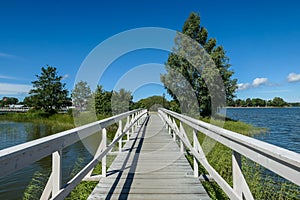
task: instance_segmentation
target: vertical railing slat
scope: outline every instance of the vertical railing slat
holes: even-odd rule
[[[122,133],[122,120],[119,120],[119,124],[118,133],[117,134],[121,135]],[[120,138],[119,143],[119,152],[122,152],[122,138]]]
[[[194,173],[194,177],[198,177],[199,175],[198,168],[199,170],[198,162],[195,156],[193,156],[193,163]],[[195,129],[193,129],[193,147],[196,152],[200,151],[198,149],[197,141],[198,143],[197,133]]]
[[[129,126],[130,122],[130,116],[127,116],[127,119],[126,128]],[[130,134],[129,129],[126,134],[127,134],[127,140],[128,142],[130,138]]]
[[[52,155],[52,190],[52,197],[57,195],[59,192],[61,188],[62,180],[62,150],[61,150],[54,152]]]
[[[242,166],[241,163],[241,155],[235,151],[232,151],[232,168],[233,184],[233,188],[236,193],[239,197],[241,200],[242,198],[242,194],[243,190],[242,187],[242,183],[240,171]]]
[[[105,127],[102,131],[102,141],[103,147],[101,148],[105,149],[107,146],[107,132]],[[102,177],[106,177],[106,154],[102,159]]]

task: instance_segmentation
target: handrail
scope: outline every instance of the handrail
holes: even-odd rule
[[[15,107],[0,107],[0,112],[25,112],[29,111],[29,108],[27,107],[23,107],[19,108]]]
[[[42,197],[49,198],[52,192],[52,199],[62,199],[88,174],[99,161],[109,153],[113,146],[118,142],[122,140],[123,135],[128,134],[131,128],[137,128],[137,124],[141,124],[142,118],[146,116],[147,110],[137,109],[95,122],[72,129],[32,141],[4,149],[0,151],[0,177],[2,177],[12,173],[17,170],[21,169],[47,156],[52,154],[52,172],[46,187],[43,193]],[[105,137],[105,141],[102,141],[96,154],[93,160],[88,164],[71,180],[62,189],[61,182],[61,159],[62,149],[67,147],[102,130],[106,134],[106,128],[111,125],[117,122],[122,126],[122,119],[127,118],[127,122],[125,127],[123,130],[120,126],[117,132],[117,136],[108,146],[106,143],[106,135]]]
[[[300,154],[285,149],[259,140],[236,133],[196,119],[161,108],[159,109],[159,113],[172,131],[174,135],[178,137],[191,152],[195,158],[201,163],[229,197],[232,199],[241,199],[243,195],[247,199],[254,199],[243,176],[241,169],[241,155],[245,156],[248,158],[294,183],[300,186]],[[208,162],[200,145],[196,135],[197,131],[201,132],[218,142],[219,142],[233,150],[232,158],[233,176],[233,188],[214,170]],[[185,133],[182,123],[186,124],[194,129],[194,141],[193,139],[194,146],[192,146]],[[174,120],[175,119],[180,120],[180,125],[179,130]],[[197,176],[198,167],[194,172]]]

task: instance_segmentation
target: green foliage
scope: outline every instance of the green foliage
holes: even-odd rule
[[[51,132],[55,133],[69,129],[74,128],[74,122],[72,116],[71,116],[67,114],[52,114],[42,111],[38,111],[32,110],[32,111],[25,113],[8,113],[1,115],[0,116],[0,121],[9,121],[26,122],[30,122],[40,124],[44,124],[50,127],[52,131]]]
[[[101,85],[98,85],[94,94],[95,104],[95,108],[97,115],[108,116],[114,115],[128,111],[132,108],[133,104],[132,99],[133,98],[131,92],[124,89],[123,88],[118,91],[119,92],[115,91],[108,92],[110,91],[105,91]]]
[[[288,106],[287,101],[286,103],[283,99],[279,97],[276,97],[271,101],[270,106],[279,107],[283,107]]]
[[[160,96],[152,96],[147,98],[139,100],[136,104],[135,102],[134,108],[144,108],[149,110],[150,111],[157,111],[158,106],[159,107],[162,107],[169,108],[170,104],[164,97]]]
[[[133,102],[132,101],[133,98],[131,93],[132,92],[124,90],[123,88],[118,91],[119,92],[113,91],[111,101],[112,114],[114,115],[122,113],[129,111],[132,106]]]
[[[35,108],[45,110],[43,111],[52,113],[57,111],[68,104],[68,92],[65,88],[65,84],[61,83],[61,81],[63,77],[57,75],[57,72],[55,67],[47,66],[47,68],[42,67],[42,70],[41,75],[36,75],[37,79],[37,80],[32,82],[33,86],[34,89],[30,90],[29,94],[31,94],[30,101]]]
[[[265,106],[272,107],[285,107],[289,106],[289,103],[285,102],[282,98],[278,97],[276,97],[272,100],[265,100],[258,98],[248,98],[245,100],[239,99],[230,101],[228,104],[229,106],[238,107],[267,107]]]
[[[71,94],[72,100],[73,102],[73,106],[75,106],[77,110],[82,111],[87,110],[88,106],[88,105],[91,101],[92,93],[91,95],[91,90],[87,83],[88,82],[81,81],[77,83],[76,84]]]
[[[215,119],[205,118],[201,118],[202,121],[213,124],[217,126],[222,127],[225,129],[239,133],[243,135],[249,136],[253,136],[257,134],[265,133],[268,130],[264,128],[259,128],[254,126],[250,124],[245,123],[240,121],[235,121],[230,119],[226,119],[225,123],[223,125],[223,121],[222,121]]]
[[[0,107],[6,107],[6,106],[18,104],[19,100],[17,98],[13,97],[3,97],[1,101],[0,99]]]
[[[43,170],[35,172],[31,181],[26,188],[24,193],[23,200],[39,200],[45,187],[50,173],[46,170]]]
[[[100,86],[98,85],[95,92],[94,96],[95,100],[95,109],[97,114],[106,115],[111,115],[112,113],[111,106],[111,102],[112,92],[105,91],[102,86]]]
[[[80,184],[75,187],[67,198],[64,199],[68,200],[84,200],[88,199],[89,196],[98,183],[97,181],[82,181]]]
[[[237,88],[237,79],[230,79],[234,72],[229,70],[230,64],[228,63],[229,59],[225,55],[226,53],[222,46],[216,46],[216,39],[208,39],[208,31],[202,26],[200,26],[200,19],[199,15],[195,13],[191,13],[188,19],[186,20],[182,29],[182,34],[177,34],[175,41],[175,46],[173,52],[169,56],[166,66],[167,74],[161,75],[161,80],[170,95],[178,102],[180,102],[181,109],[185,112],[193,111],[199,113],[203,116],[209,116],[216,113],[216,109],[212,109],[212,100],[219,105],[214,105],[214,107],[225,106],[225,100],[223,101],[224,96],[229,101],[234,97],[234,93]],[[192,42],[182,35],[183,34],[191,38],[195,42]],[[213,68],[213,63],[217,67]],[[218,80],[219,76],[223,80]],[[190,63],[193,62],[194,66]],[[197,108],[199,104],[199,110]]]

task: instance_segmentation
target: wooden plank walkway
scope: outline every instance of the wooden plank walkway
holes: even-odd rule
[[[123,148],[123,152],[119,153],[107,172],[107,177],[101,179],[89,197],[88,200],[105,199],[173,199],[210,199],[205,190],[198,179],[193,176],[193,172],[188,162],[176,143],[168,133],[164,126],[163,122],[157,114],[151,114],[148,123],[143,127],[141,127],[139,132],[132,134],[130,139]]]

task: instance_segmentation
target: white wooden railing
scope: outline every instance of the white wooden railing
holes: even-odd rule
[[[147,116],[147,110],[138,109],[138,110],[131,111],[124,113],[102,120],[69,130],[52,135],[12,147],[6,149],[0,150],[0,178],[12,173],[13,172],[21,169],[43,158],[52,154],[52,171],[45,188],[40,199],[64,199],[72,190],[72,189],[84,179],[90,179],[93,168],[98,164],[101,159],[102,163],[102,177],[106,177],[106,156],[112,149],[117,142],[119,146],[119,152],[122,152],[122,139],[125,134],[127,134],[127,141],[129,138],[129,134],[135,131],[145,120]],[[62,186],[62,149],[63,149],[73,144],[98,132],[102,130],[102,139],[94,158],[64,186]],[[119,124],[118,129],[113,140],[110,144],[107,145],[106,128],[117,122]],[[123,129],[122,123],[123,119],[128,119]]]
[[[241,155],[246,157],[292,182],[300,186],[300,154],[263,142],[253,138],[249,137],[230,131],[221,128],[193,118],[183,115],[162,108],[159,109],[159,113],[165,122],[170,134],[172,134],[174,139],[179,141],[182,153],[186,147],[194,157],[194,176],[198,178],[198,162],[206,169],[209,174],[223,190],[227,194],[230,199],[254,199],[245,179],[242,172],[241,163]],[[208,162],[197,137],[197,132],[200,132],[215,140],[232,149],[232,164],[233,184],[233,188],[224,180]],[[185,131],[183,124],[185,124],[193,129],[193,140],[191,144]],[[175,120],[179,120],[179,128],[177,125]]]

